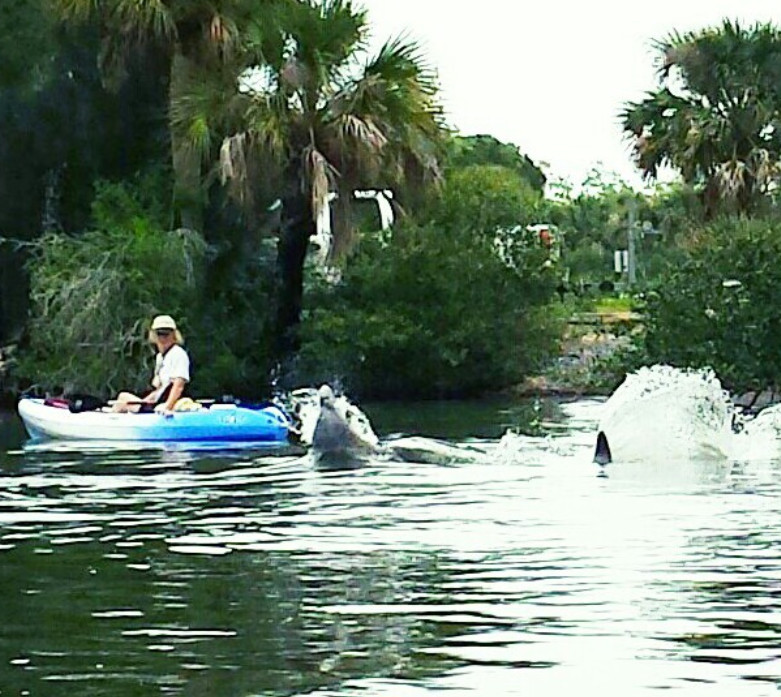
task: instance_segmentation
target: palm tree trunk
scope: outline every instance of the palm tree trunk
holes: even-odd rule
[[[277,295],[276,341],[278,358],[285,359],[300,348],[300,339],[298,332],[301,316],[303,297],[304,266],[311,236],[316,233],[316,222],[313,216],[309,197],[303,193],[298,193],[283,200],[282,222],[277,253],[277,270],[278,276]]]
[[[701,195],[703,207],[703,217],[705,221],[710,221],[714,219],[718,211],[721,197],[718,184],[711,174],[708,179]]]
[[[756,179],[749,172],[744,175],[743,185],[739,190],[737,195],[738,207],[738,212],[745,215],[751,215],[754,211],[754,206],[756,202],[757,195],[756,186]]]
[[[171,128],[172,163],[174,174],[174,211],[182,228],[203,231],[203,200],[201,194],[201,175],[199,155],[192,147],[188,147],[186,140],[176,129]],[[187,75],[194,70],[192,61],[182,53],[181,46],[176,45],[171,65],[169,104],[173,104],[179,95],[186,91]]]

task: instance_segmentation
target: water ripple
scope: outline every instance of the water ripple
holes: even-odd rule
[[[515,432],[480,444],[480,460],[446,465],[373,461],[361,470],[320,472],[306,455],[260,451],[192,453],[142,450],[120,453],[68,449],[12,451],[0,465],[0,590],[4,595],[0,641],[0,688],[12,694],[56,694],[45,687],[74,688],[84,695],[212,694],[423,696],[442,689],[453,695],[557,694],[573,690],[628,695],[675,689],[687,695],[776,695],[781,684],[781,503],[781,460],[614,467],[601,477],[590,461],[593,429],[602,403],[584,399],[545,417],[546,434],[528,437]]]

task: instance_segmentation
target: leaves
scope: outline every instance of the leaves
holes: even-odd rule
[[[21,370],[33,375],[40,387],[104,393],[107,387],[112,393],[121,388],[142,389],[148,382],[147,368],[142,360],[146,352],[146,324],[153,315],[163,311],[174,314],[187,326],[187,312],[199,286],[206,245],[199,234],[183,230],[168,232],[160,227],[159,213],[141,190],[133,191],[122,185],[102,183],[93,208],[96,228],[78,237],[61,234],[50,234],[42,238],[30,266],[33,315],[30,325],[30,351]]]
[[[641,101],[627,104],[621,115],[624,131],[631,140],[637,163],[647,177],[656,178],[661,167],[669,166],[679,171],[687,183],[697,185],[705,197],[707,215],[714,215],[724,199],[730,209],[751,212],[780,178],[781,136],[776,127],[781,111],[781,32],[771,25],[758,24],[748,28],[727,20],[720,27],[682,34],[674,33],[656,44],[660,59],[660,88]]]
[[[451,174],[445,184],[441,203],[431,211],[427,223],[396,223],[390,235],[367,235],[342,272],[341,283],[313,289],[302,329],[305,341],[300,358],[301,380],[342,380],[353,393],[377,397],[464,396],[506,387],[538,367],[550,355],[560,334],[558,319],[543,309],[553,296],[557,270],[544,265],[547,254],[537,240],[518,229],[501,229],[505,225],[517,226],[524,214],[522,206],[539,198],[516,172],[502,167],[472,166]],[[464,197],[464,207],[453,214],[451,208]]]
[[[226,96],[230,81],[213,87],[223,91],[222,105],[212,99],[209,120],[221,145],[219,157],[213,156],[220,175],[240,201],[252,199],[249,189],[289,196],[296,192],[310,202],[313,219],[318,216],[327,192],[341,193],[333,230],[338,237],[335,248],[347,251],[354,236],[349,207],[354,189],[400,186],[406,179],[418,187],[424,180],[436,181],[443,130],[433,74],[422,60],[416,43],[398,39],[391,40],[372,58],[365,57],[366,13],[349,1],[329,0],[322,2],[297,2],[279,5],[273,15],[274,31],[250,29],[244,61],[261,61],[254,65],[238,61],[233,65],[235,90],[244,90],[245,98],[241,103]],[[192,94],[185,89],[173,103],[174,127],[188,137],[183,127],[192,121],[198,86],[194,85]],[[195,140],[203,134],[189,132],[189,140]]]
[[[781,238],[774,220],[723,219],[699,230],[685,257],[667,270],[648,302],[647,347],[651,361],[667,362],[680,367],[712,367],[729,389],[738,390],[776,385],[781,367],[781,352],[776,338],[781,327],[774,311],[780,282],[777,260],[781,252]]]

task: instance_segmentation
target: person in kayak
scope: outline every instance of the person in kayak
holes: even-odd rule
[[[153,390],[143,397],[139,397],[129,392],[120,392],[112,408],[116,412],[142,412],[159,411],[168,412],[172,411],[190,379],[190,360],[186,350],[182,347],[183,339],[174,319],[167,315],[159,315],[153,320],[149,334],[149,340],[156,345],[158,351],[155,361],[155,369],[152,381]]]

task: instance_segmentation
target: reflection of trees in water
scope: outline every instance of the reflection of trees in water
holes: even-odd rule
[[[687,600],[679,605],[675,615],[702,626],[710,617],[710,629],[664,637],[688,648],[687,657],[690,661],[721,664],[756,664],[777,658],[778,647],[781,643],[781,595],[779,591],[778,576],[781,566],[781,541],[774,530],[763,530],[754,533],[698,536],[691,540],[692,549],[700,550],[697,560],[688,560],[683,568],[694,581],[678,584],[677,592],[685,591]],[[756,675],[749,678],[778,682],[778,677]],[[697,576],[707,575],[709,580],[698,581]]]
[[[544,579],[562,570],[538,568],[512,575],[525,590],[491,590],[493,584],[511,563],[505,555],[495,559],[459,558],[437,550],[351,549],[359,528],[377,525],[377,509],[352,510],[352,503],[365,497],[367,485],[351,476],[307,479],[293,467],[270,483],[256,466],[232,468],[224,477],[220,457],[203,459],[198,481],[173,469],[139,471],[136,456],[115,461],[100,455],[82,460],[76,473],[58,469],[56,452],[26,465],[9,510],[67,511],[77,516],[97,516],[92,524],[31,521],[0,532],[0,543],[7,540],[17,547],[0,553],[0,593],[15,600],[0,612],[0,684],[13,690],[63,688],[56,676],[78,676],[79,694],[129,697],[163,689],[175,695],[289,694],[371,677],[424,678],[467,663],[465,659],[424,650],[468,643],[470,635],[517,624],[456,606],[475,602],[487,605],[522,602],[550,589]],[[223,556],[174,553],[169,546],[186,546],[188,535],[203,544],[265,540],[270,547],[240,550]],[[545,552],[536,548],[516,561],[523,569]],[[286,551],[273,547],[277,535],[281,544],[303,542],[305,549]],[[330,536],[335,525],[345,525],[344,548]],[[320,524],[328,551],[317,551]],[[27,668],[9,663],[19,657],[31,659]],[[45,486],[44,470],[52,475],[52,486]],[[115,491],[105,482],[122,484]],[[535,618],[546,624],[556,618]]]
[[[462,441],[474,438],[500,438],[510,429],[533,435],[541,435],[540,422],[550,420],[559,420],[563,418],[559,402],[554,399],[514,399],[510,400],[500,399],[487,399],[468,401],[459,401],[457,409],[450,401],[410,402],[388,402],[375,405],[369,404],[364,407],[377,433],[424,434],[428,437],[444,439],[450,441]]]
[[[403,605],[443,581],[438,555],[385,551],[370,553],[235,553],[219,557],[171,554],[158,539],[139,547],[122,548],[128,559],[107,558],[111,544],[83,541],[54,548],[51,554],[37,554],[29,542],[5,552],[0,567],[0,592],[14,601],[5,603],[0,641],[0,683],[12,690],[34,689],[34,694],[57,694],[66,676],[82,695],[111,694],[115,697],[148,694],[150,689],[165,689],[168,694],[215,695],[298,692],[372,676],[439,674],[453,663],[444,658],[419,654],[418,649],[440,643],[444,634],[464,631],[456,626],[444,627],[404,611]],[[398,612],[339,613],[332,606],[397,606]],[[30,658],[27,667],[11,665],[12,659]]]
[[[407,551],[379,550],[371,553],[307,554],[288,558],[297,566],[305,595],[300,607],[305,650],[311,661],[312,676],[317,684],[326,684],[350,679],[385,676],[421,677],[430,674],[440,674],[452,663],[419,653],[419,649],[441,642],[440,628],[409,607],[421,602],[428,590],[444,581],[439,554]]]

